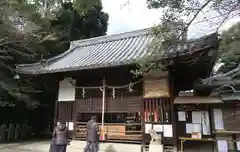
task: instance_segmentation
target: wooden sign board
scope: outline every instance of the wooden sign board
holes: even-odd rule
[[[103,130],[105,134],[110,135],[125,135],[126,128],[125,130],[126,127],[124,126],[110,125],[104,125],[104,130]],[[99,125],[99,129],[101,129],[101,125]]]
[[[169,92],[169,88],[168,81],[167,77],[161,77],[158,79],[145,79],[144,82],[144,98],[155,98],[164,97],[168,97],[170,96]]]
[[[125,135],[125,128],[127,127],[123,126],[117,126],[113,125],[111,126],[110,124],[107,128],[108,135]]]

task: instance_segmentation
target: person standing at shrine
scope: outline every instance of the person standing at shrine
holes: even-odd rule
[[[84,150],[84,152],[90,152],[88,151],[94,152],[98,152],[98,130],[99,132],[98,126],[96,120],[96,116],[92,116],[90,120],[88,121],[87,126],[87,144]]]
[[[53,139],[54,139],[53,141],[55,142],[54,149],[53,151],[56,152],[66,152],[67,146],[69,141],[68,140],[68,128],[66,127],[66,123],[62,121],[55,127],[55,128],[53,132]]]

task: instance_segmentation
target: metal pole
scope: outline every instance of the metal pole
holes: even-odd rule
[[[102,138],[104,139],[105,134],[104,131],[104,120],[105,106],[105,92],[106,94],[105,90],[106,92],[105,86],[106,88],[105,79],[103,79],[102,84],[103,84],[102,89],[102,117],[101,128]]]

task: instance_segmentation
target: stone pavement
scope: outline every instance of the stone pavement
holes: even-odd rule
[[[0,152],[49,152],[49,149],[50,141],[43,141],[39,142],[23,142],[11,144],[0,144]],[[139,144],[130,144],[112,143],[101,143],[100,146],[100,152],[104,152],[105,151],[107,147],[112,146],[116,152],[140,152],[141,150],[141,145]],[[83,152],[85,144],[85,142],[83,141],[72,141],[70,146],[68,146],[67,152]]]

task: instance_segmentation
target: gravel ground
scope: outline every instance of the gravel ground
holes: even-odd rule
[[[49,152],[49,149],[50,141],[43,141],[39,142],[23,142],[11,144],[0,144],[0,152]],[[100,152],[104,152],[107,147],[111,145],[116,151],[117,152],[140,152],[141,150],[141,146],[136,144],[127,144],[109,143],[101,143],[100,146]],[[68,146],[67,152],[83,152],[84,146],[85,146],[85,142],[83,141],[72,141],[70,145],[71,146]]]

